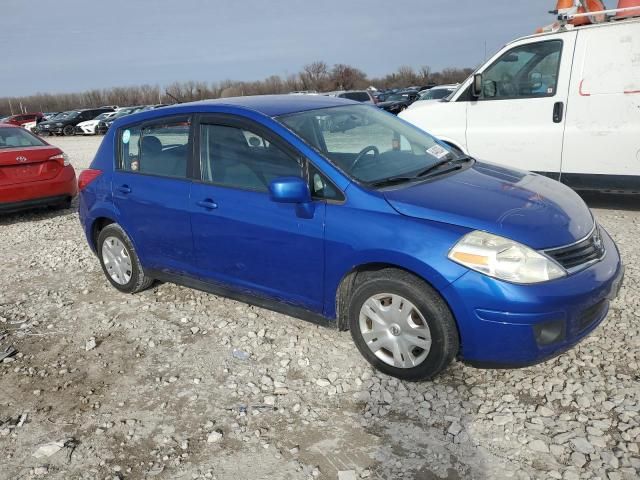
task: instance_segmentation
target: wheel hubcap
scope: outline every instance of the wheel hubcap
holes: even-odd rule
[[[124,244],[117,237],[107,237],[102,244],[102,258],[107,272],[111,279],[120,285],[125,285],[130,281],[132,274],[132,265],[130,256]]]
[[[359,318],[359,325],[362,336],[369,349],[381,360],[389,365],[399,368],[412,368],[421,364],[427,357],[432,343],[430,330],[424,317],[416,307],[407,299],[399,295],[383,293],[370,297],[362,306]]]

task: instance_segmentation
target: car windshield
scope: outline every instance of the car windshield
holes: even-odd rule
[[[433,137],[413,127],[396,117],[377,108],[364,105],[351,105],[314,110],[281,116],[277,119],[301,137],[311,146],[346,173],[359,181],[372,184],[396,177],[413,177],[450,157],[452,159],[456,156],[449,148],[436,141]]]
[[[452,93],[453,89],[443,88],[436,88],[426,91],[420,96],[420,100],[430,100],[441,99],[447,97]]]
[[[24,128],[4,128],[0,128],[0,149],[22,147],[33,147],[46,145],[42,140],[26,131]]]
[[[64,118],[68,120],[76,118],[81,113],[78,111],[70,111],[72,112],[67,112],[67,114],[63,117],[61,118]]]
[[[104,113],[103,113],[94,118],[93,120],[102,120],[110,117],[111,115],[112,117],[112,112],[106,112]]]

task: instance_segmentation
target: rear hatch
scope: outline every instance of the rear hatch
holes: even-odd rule
[[[0,187],[36,181],[48,180],[54,178],[59,174],[63,167],[63,159],[57,159],[51,160],[51,157],[62,154],[59,148],[48,145],[45,146],[12,148],[0,148]]]

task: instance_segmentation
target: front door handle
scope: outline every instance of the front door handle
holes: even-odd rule
[[[205,200],[197,202],[197,205],[204,208],[208,210],[212,210],[217,208],[219,206],[211,199],[205,199]]]
[[[556,123],[561,123],[563,119],[564,107],[564,103],[562,102],[557,102],[554,104],[553,113],[553,122]]]
[[[122,185],[116,188],[120,192],[124,194],[128,194],[132,192],[131,188],[127,185]]]

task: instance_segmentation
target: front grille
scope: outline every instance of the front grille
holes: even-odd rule
[[[545,253],[554,259],[568,271],[574,271],[589,263],[602,258],[606,254],[599,227],[597,225],[587,238],[569,246],[553,249],[546,250]]]

